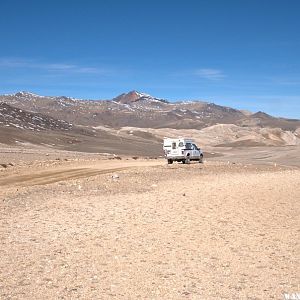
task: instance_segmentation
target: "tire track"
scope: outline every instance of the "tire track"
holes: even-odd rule
[[[58,171],[57,170],[40,172],[39,173],[23,175],[16,175],[5,178],[0,180],[0,185],[1,187],[13,185],[24,186],[44,185],[66,180],[75,179],[93,176],[97,175],[110,173],[112,172],[125,170],[133,167],[120,167],[116,168],[103,169],[85,168],[78,168],[66,169]]]

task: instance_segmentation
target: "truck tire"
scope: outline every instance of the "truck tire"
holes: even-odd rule
[[[201,155],[199,161],[199,163],[203,163],[203,155]]]
[[[173,160],[171,159],[169,159],[167,160],[168,164],[173,164]]]
[[[186,164],[190,164],[190,158],[191,157],[187,156],[184,162]]]

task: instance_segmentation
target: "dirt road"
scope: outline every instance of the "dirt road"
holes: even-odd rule
[[[97,175],[110,173],[124,170],[135,167],[140,167],[161,165],[165,162],[163,160],[155,161],[144,160],[136,161],[115,161],[102,160],[95,162],[84,162],[80,164],[76,163],[70,164],[67,167],[62,165],[56,166],[57,165],[51,166],[43,167],[38,170],[31,168],[25,168],[16,174],[1,174],[4,176],[0,176],[0,187],[11,186],[24,186],[43,185],[68,180],[73,179],[84,178]]]
[[[1,175],[0,273],[0,299],[283,299],[283,293],[299,292],[300,256],[299,204],[300,196],[300,170],[279,167],[210,162],[203,165],[199,164],[169,166],[160,161],[86,161],[82,162],[58,162],[58,165],[42,166],[30,172],[22,168],[18,171],[10,171],[9,176]],[[117,172],[118,178],[112,178],[112,174]]]

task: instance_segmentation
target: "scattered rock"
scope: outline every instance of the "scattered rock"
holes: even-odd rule
[[[138,158],[139,157],[136,156],[132,157],[132,159],[137,160]]]
[[[14,164],[12,163],[1,163],[0,166],[2,166],[4,168],[8,168],[10,166],[14,166]]]
[[[121,157],[114,154],[113,155],[112,157],[108,157],[109,160],[115,160],[113,159],[121,160],[122,158]]]
[[[119,175],[118,174],[114,174],[111,176],[113,180],[115,180],[119,179]]]

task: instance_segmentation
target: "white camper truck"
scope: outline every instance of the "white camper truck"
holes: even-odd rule
[[[179,161],[183,163],[190,163],[190,161],[199,161],[201,164],[203,161],[203,153],[199,147],[198,149],[198,147],[192,139],[186,138],[179,138],[175,139],[171,138],[164,138],[163,148],[165,156],[168,162],[168,164],[172,164],[174,160],[175,161]]]

